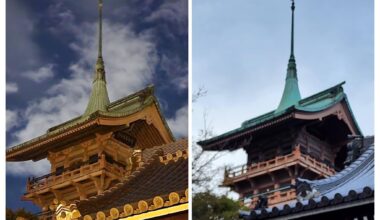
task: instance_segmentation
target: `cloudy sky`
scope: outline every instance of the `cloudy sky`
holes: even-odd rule
[[[6,0],[7,15],[6,20],[6,62],[7,148],[45,133],[48,128],[82,114],[85,109],[90,92],[93,72],[97,54],[97,1],[93,0],[41,0],[37,1],[21,0]],[[155,0],[140,1],[136,0],[126,1],[108,0],[104,2],[103,22],[103,55],[106,67],[108,90],[111,101],[116,100],[139,90],[152,82],[155,86],[155,91],[167,120],[176,137],[187,136],[187,127],[188,41],[187,1]],[[33,211],[38,210],[27,202],[21,202],[20,198],[25,191],[26,177],[32,175],[39,176],[48,173],[49,167],[45,160],[38,163],[7,163],[7,189],[6,206],[12,208],[25,207]]]
[[[238,0],[234,1],[224,0],[211,0],[205,1],[193,0],[193,88],[205,87],[207,94],[193,105],[193,137],[197,138],[198,131],[203,128],[203,114],[207,113],[207,120],[215,136],[239,127],[243,121],[275,109],[279,104],[284,86],[288,59],[290,52],[290,27],[291,19],[290,0]],[[364,134],[369,135],[374,134],[374,29],[373,0],[308,0],[306,1],[296,1],[295,22],[295,52],[301,96],[306,97],[346,80],[344,88],[355,116]],[[227,165],[240,165],[246,163],[246,154],[240,150],[221,158],[215,163],[215,167]]]

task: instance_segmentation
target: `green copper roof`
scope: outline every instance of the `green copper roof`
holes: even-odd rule
[[[151,104],[155,103],[159,107],[156,99],[154,96],[154,89],[153,85],[149,85],[148,87],[144,89],[130,95],[126,97],[113,102],[106,105],[104,110],[100,109],[94,112],[80,116],[68,121],[53,127],[48,130],[48,133],[53,133],[67,129],[71,127],[79,124],[92,118],[96,115],[100,116],[113,117],[124,117],[139,111],[143,109]]]
[[[294,13],[295,5],[294,7],[294,2],[293,0],[291,10],[292,8],[292,15],[291,36],[291,53],[290,58],[288,64],[286,80],[285,86],[281,100],[276,112],[280,112],[289,107],[297,104],[300,99],[301,101],[301,97],[298,85],[297,73],[296,64],[294,53]]]
[[[39,141],[48,139],[54,136],[64,132],[68,131],[76,126],[84,124],[98,117],[110,117],[108,118],[126,117],[137,112],[138,112],[151,105],[155,105],[156,106],[162,121],[169,134],[173,140],[175,139],[162,113],[158,102],[154,94],[154,89],[153,85],[150,85],[144,89],[118,100],[113,102],[108,105],[106,111],[97,111],[87,116],[83,115],[80,116],[48,129],[47,133],[23,143],[7,149],[7,154],[13,152],[19,151],[27,148],[33,144]]]
[[[338,103],[344,101],[347,105],[350,111],[351,116],[354,120],[355,125],[359,133],[361,133],[360,129],[355,119],[350,107],[346,94],[345,94],[342,86],[345,82],[339,84],[325,90],[303,99],[299,100],[296,104],[289,107],[280,111],[276,110],[267,113],[243,122],[240,128],[238,128],[225,133],[207,140],[201,141],[198,143],[202,146],[206,145],[215,141],[218,141],[236,134],[251,128],[257,127],[265,123],[280,117],[284,116],[289,113],[296,111],[311,112],[309,113],[322,111],[329,108]]]
[[[297,104],[301,98],[301,97],[298,85],[297,74],[296,65],[295,60],[291,61],[291,58],[289,61],[287,74],[285,86],[281,100],[276,112],[279,112],[289,107]]]
[[[107,111],[107,107],[110,103],[107,90],[105,76],[104,64],[102,58],[98,56],[98,60],[96,65],[95,76],[93,83],[92,90],[88,104],[84,114],[84,116],[87,116],[97,111]]]
[[[293,109],[308,112],[316,112],[321,111],[337,103],[342,100],[345,96],[342,85],[346,82],[343,82],[339,84],[306,98],[299,101],[294,105],[288,107],[280,111],[276,110],[255,118],[246,121],[242,123],[242,127],[249,127],[265,122],[278,116],[281,116]]]

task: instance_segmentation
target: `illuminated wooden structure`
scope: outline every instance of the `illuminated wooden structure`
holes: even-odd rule
[[[362,135],[356,122],[345,94],[341,83],[328,89],[306,98],[301,98],[298,86],[297,72],[294,51],[294,1],[292,5],[291,53],[288,65],[285,87],[280,104],[275,110],[244,122],[239,128],[226,133],[198,143],[204,150],[217,151],[228,150],[232,151],[240,148],[245,150],[247,154],[247,164],[230,169],[226,169],[223,185],[239,193],[241,199],[249,202],[249,206],[254,207],[259,205],[258,198],[265,200],[264,205],[271,206],[289,202],[296,198],[296,192],[293,187],[297,178],[318,179],[334,175],[337,170],[343,170],[347,152],[348,135]]]
[[[146,149],[134,156],[135,166],[131,171],[131,175],[125,176],[122,181],[109,188],[102,193],[88,198],[73,201],[68,205],[65,201],[61,202],[54,200],[50,208],[55,211],[55,215],[58,220],[63,211],[65,216],[75,216],[64,220],[77,219],[91,220],[100,219],[127,219],[125,220],[142,219],[183,220],[188,219],[188,184],[187,180],[188,172],[188,162],[187,139],[181,139],[181,140],[167,144]]]
[[[116,216],[121,219],[177,219],[184,220],[188,218],[187,210],[188,208],[188,161],[187,140],[183,139],[176,142],[165,145],[147,149],[142,154],[142,160],[130,176],[126,177],[123,181],[101,194],[82,201],[77,201],[77,206],[81,213],[84,219],[103,219],[98,216],[111,217],[115,220]]]
[[[147,201],[149,205],[145,211],[138,205],[138,211],[132,210],[131,215],[145,213],[152,209],[149,196],[163,197],[164,205],[157,205],[156,209],[164,207],[171,208],[173,213],[177,213],[179,217],[173,219],[184,219],[187,214],[187,140],[181,140],[176,142],[161,112],[158,101],[154,95],[153,86],[148,87],[129,96],[113,102],[109,101],[106,83],[105,68],[102,55],[102,0],[99,0],[99,47],[91,95],[85,113],[80,116],[49,129],[46,134],[6,150],[6,161],[24,161],[31,160],[36,161],[47,158],[51,165],[50,173],[44,176],[28,178],[26,192],[23,199],[31,201],[42,208],[43,214],[40,219],[48,219],[55,218],[51,211],[57,210],[57,205],[61,202],[61,207],[75,202],[79,207],[84,207],[80,202],[96,197],[100,197],[111,190],[125,184],[128,179],[153,175],[148,169],[142,176],[144,167],[158,160],[162,160],[156,167],[161,167],[162,181],[171,173],[164,172],[169,166],[158,166],[171,160],[185,172],[177,178],[170,178],[182,183],[179,188],[170,188],[170,192],[165,191],[166,188],[157,189],[153,195],[144,194],[144,186],[135,186],[136,194],[141,190],[141,194],[146,196],[138,197],[142,201]],[[177,182],[165,182],[170,186],[178,186]],[[126,193],[119,194],[123,198],[130,199]],[[89,206],[96,207],[98,202],[92,202]],[[57,218],[63,213],[69,213],[68,209],[64,212],[59,212]],[[79,213],[91,213],[79,209]],[[177,204],[183,208],[176,209]],[[130,201],[133,207],[135,201]],[[176,200],[179,195],[180,201]],[[153,153],[157,157],[152,157]]]

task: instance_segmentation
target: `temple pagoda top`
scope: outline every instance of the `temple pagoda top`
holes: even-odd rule
[[[153,122],[158,131],[160,137],[156,136],[150,138],[163,139],[166,144],[174,141],[174,137],[162,113],[157,99],[154,95],[154,87],[150,85],[143,89],[133,94],[110,103],[106,83],[106,75],[102,52],[102,18],[103,0],[98,0],[99,19],[98,50],[98,55],[95,67],[94,78],[92,85],[92,91],[86,108],[83,114],[56,126],[50,128],[45,134],[10,148],[6,152],[6,157],[7,161],[39,160],[46,157],[49,150],[57,149],[61,144],[66,143],[77,138],[77,137],[101,129],[98,127],[106,127],[127,126],[135,121],[142,120],[148,121],[149,124]],[[148,145],[154,145],[153,142]]]
[[[83,116],[86,116],[97,111],[107,111],[107,107],[110,102],[108,95],[106,84],[106,80],[105,69],[104,63],[102,55],[102,16],[103,0],[99,0],[98,9],[99,7],[99,20],[98,25],[99,23],[98,46],[98,56],[95,71],[93,85],[91,95],[85,112]]]
[[[294,0],[292,2],[291,10],[292,8],[292,14],[291,35],[291,52],[288,64],[287,74],[286,78],[286,82],[284,90],[281,101],[276,111],[277,112],[279,112],[291,106],[296,105],[301,98],[300,91],[299,91],[297,75],[296,63],[294,53],[294,13],[295,7]]]
[[[286,121],[293,120],[319,120],[332,114],[339,115],[339,119],[343,119],[351,134],[362,134],[350,107],[347,96],[344,92],[342,85],[346,82],[340,83],[332,87],[302,99],[299,90],[297,72],[294,50],[294,15],[295,7],[294,0],[292,0],[291,11],[292,11],[291,24],[291,47],[287,70],[285,85],[280,103],[276,109],[264,114],[245,121],[242,123],[241,127],[212,138],[198,142],[205,150],[234,150],[243,146],[247,141],[246,137],[264,129],[275,126]]]

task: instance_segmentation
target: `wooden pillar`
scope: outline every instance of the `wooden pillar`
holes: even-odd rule
[[[51,189],[51,191],[54,195],[57,200],[60,201],[63,199],[62,194],[60,191],[53,189]]]
[[[291,184],[294,185],[296,184],[296,177],[297,179],[296,173],[298,173],[298,167],[296,164],[294,171],[294,173],[288,166],[286,169],[288,172],[289,176],[291,180]]]
[[[56,168],[55,165],[55,154],[50,152],[48,152],[48,154],[47,158],[49,161],[51,165],[51,172],[54,172]]]
[[[271,178],[273,183],[274,183],[274,189],[278,189],[280,186],[278,179],[272,174],[274,173],[268,173]]]
[[[40,207],[42,209],[44,209],[44,202],[41,196],[37,195],[35,195],[35,197],[33,199],[33,203]]]
[[[97,190],[97,193],[98,195],[103,193],[104,189],[104,182],[105,174],[103,174],[99,177],[94,177],[90,178],[92,179]]]
[[[72,185],[76,188],[77,192],[79,195],[80,200],[88,199],[87,198],[87,196],[86,191],[83,186],[84,185],[80,185],[82,184],[72,182]]]
[[[256,187],[256,185],[254,181],[252,180],[254,179],[250,179],[247,181],[249,181],[251,188],[251,189],[253,193]]]

